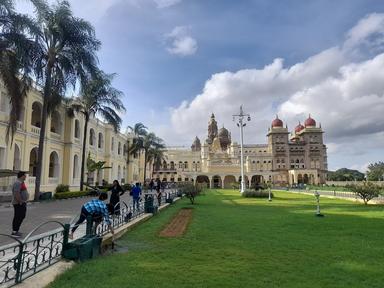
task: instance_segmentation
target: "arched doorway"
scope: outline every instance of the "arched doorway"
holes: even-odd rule
[[[196,177],[196,185],[199,185],[201,187],[208,188],[209,186],[210,181],[208,177],[209,176],[202,175],[200,175]]]
[[[59,173],[60,169],[59,164],[59,158],[57,152],[53,151],[54,152],[51,152],[49,160],[49,173],[48,177],[51,178],[59,178]]]
[[[309,179],[308,174],[304,174],[303,181],[304,184],[309,184]]]
[[[31,125],[37,127],[41,127],[42,108],[42,106],[39,102],[35,102],[32,104],[32,108]]]
[[[16,144],[15,143],[14,153],[13,170],[17,171],[21,170],[21,154],[19,146]]]
[[[222,181],[220,176],[216,175],[212,177],[213,187],[214,188],[222,188]]]
[[[298,184],[302,184],[303,182],[303,178],[302,174],[298,174]]]
[[[246,176],[244,176],[245,188],[249,187],[249,181],[248,176],[244,175]],[[241,176],[239,176],[238,180],[241,186]]]
[[[38,154],[38,150],[36,147],[32,149],[30,153],[29,164],[29,175],[35,177],[36,177],[37,171]]]
[[[231,175],[228,175],[224,177],[224,188],[229,189],[233,188],[234,183],[236,183],[236,179],[235,176]]]
[[[252,189],[255,188],[260,185],[264,182],[263,176],[261,175],[253,175],[251,179],[251,187]]]

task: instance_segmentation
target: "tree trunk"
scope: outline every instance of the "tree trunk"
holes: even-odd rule
[[[85,164],[86,144],[87,140],[87,131],[89,118],[88,114],[85,114],[85,119],[83,136],[83,140],[82,157],[81,169],[80,182],[80,191],[83,191],[84,176]]]
[[[48,104],[49,98],[51,91],[51,73],[52,67],[48,64],[46,71],[46,77],[44,89],[43,107],[42,111],[39,140],[38,155],[38,160],[36,169],[35,192],[34,197],[34,201],[39,201],[40,192],[41,180],[44,162],[44,147],[45,141],[46,125],[48,114]]]

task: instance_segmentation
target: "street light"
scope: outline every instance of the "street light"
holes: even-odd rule
[[[238,122],[237,125],[240,129],[241,147],[240,145],[241,151],[241,188],[240,192],[242,193],[245,191],[244,172],[244,168],[243,149],[243,127],[246,126],[246,123],[244,123],[245,119],[244,119],[246,116],[247,121],[251,121],[251,119],[250,114],[245,114],[243,111],[242,104],[240,107],[240,113],[238,114],[233,115],[233,120],[234,122],[236,118]]]

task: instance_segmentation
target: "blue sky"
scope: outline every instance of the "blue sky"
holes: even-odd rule
[[[331,169],[347,167],[363,170],[369,162],[383,160],[384,122],[380,109],[384,107],[384,85],[377,79],[366,81],[362,75],[367,70],[374,75],[383,68],[380,56],[383,51],[384,2],[376,0],[333,1],[255,0],[228,1],[223,0],[71,0],[75,14],[88,20],[95,26],[97,34],[103,45],[99,55],[101,66],[105,71],[118,73],[115,85],[124,92],[127,112],[124,116],[124,127],[141,121],[162,137],[170,145],[189,145],[196,135],[204,139],[206,134],[206,126],[211,111],[217,114],[218,121],[232,131],[234,138],[238,137],[231,117],[242,103],[253,118],[245,138],[248,143],[265,143],[268,126],[277,113],[292,130],[299,120],[304,121],[309,112],[322,125],[329,148],[329,165]],[[19,8],[26,11],[31,9],[26,1],[19,0]],[[366,83],[360,87],[353,87],[360,81]],[[375,111],[365,112],[375,105]],[[359,109],[365,106],[364,116]],[[333,101],[336,105],[326,105]],[[363,119],[359,122],[355,119],[359,117]]]

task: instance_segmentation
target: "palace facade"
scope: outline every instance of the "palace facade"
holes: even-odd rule
[[[299,123],[291,133],[281,120],[276,116],[267,131],[268,144],[252,144],[244,145],[244,168],[245,182],[247,187],[253,186],[260,183],[270,182],[276,185],[284,186],[298,184],[318,184],[325,183],[327,170],[327,155],[326,146],[323,142],[323,132],[321,126],[317,125],[315,120],[309,116],[305,121],[303,125]],[[180,148],[167,148],[165,155],[165,159],[162,165],[154,168],[153,177],[166,181],[192,181],[196,183],[203,183],[210,187],[232,188],[232,183],[241,181],[240,166],[240,145],[232,140],[230,132],[225,128],[219,129],[213,113],[208,124],[208,135],[203,144],[197,136],[190,149]]]
[[[82,114],[76,113],[74,117],[69,117],[64,106],[60,106],[47,121],[46,140],[44,150],[44,163],[42,171],[41,190],[54,192],[58,184],[68,184],[71,190],[79,190],[83,138],[84,132],[84,119]],[[37,161],[42,108],[42,93],[36,89],[32,89],[28,94],[24,102],[24,108],[17,125],[17,130],[12,144],[6,142],[6,134],[10,110],[9,100],[4,86],[0,84],[0,169],[8,169],[28,171],[27,184],[31,195],[34,191]],[[124,184],[138,181],[142,182],[144,171],[139,167],[144,167],[142,155],[134,156],[130,155],[128,160],[127,145],[132,142],[134,135],[130,134],[125,135],[120,133],[116,133],[111,125],[106,124],[94,117],[89,121],[87,136],[86,154],[96,161],[106,161],[105,166],[110,168],[98,172],[86,173],[84,179],[88,180],[90,184],[102,183],[102,179],[111,183],[115,178]],[[0,183],[0,193],[10,191],[8,186]]]

